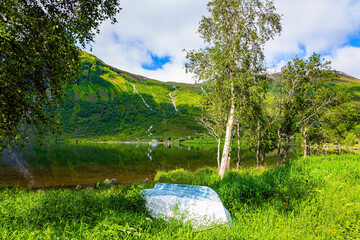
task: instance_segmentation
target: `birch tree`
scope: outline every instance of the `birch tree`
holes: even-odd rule
[[[197,82],[212,82],[214,96],[218,97],[222,105],[227,112],[227,121],[224,144],[219,173],[222,177],[224,175],[228,161],[230,147],[230,143],[234,121],[236,108],[245,107],[248,97],[254,97],[251,90],[262,84],[264,79],[264,66],[263,62],[264,58],[263,49],[265,43],[281,31],[281,16],[275,12],[276,10],[272,0],[210,0],[208,6],[209,16],[202,18],[198,31],[207,46],[205,49],[187,51],[187,57],[188,61],[185,65],[187,71],[191,72],[195,75]]]
[[[282,70],[282,81],[279,92],[281,98],[279,108],[281,115],[278,132],[279,140],[279,151],[283,139],[285,142],[282,162],[285,162],[287,157],[290,146],[290,142],[294,134],[301,128],[304,141],[305,149],[307,148],[307,144],[306,140],[310,122],[319,112],[325,109],[341,99],[342,95],[333,89],[326,87],[326,83],[331,80],[336,80],[339,76],[337,72],[332,70],[330,66],[330,62],[323,62],[319,54],[315,53],[306,60],[296,58],[292,59]],[[278,165],[281,163],[278,160]],[[304,155],[306,158],[306,151]]]
[[[224,126],[226,126],[226,123],[225,118],[222,111],[220,107],[207,97],[206,98],[206,102],[204,103],[206,107],[206,111],[201,117],[197,118],[198,123],[204,127],[207,131],[206,135],[213,137],[216,140],[217,144],[217,160],[218,170],[220,167],[220,158],[221,144],[221,140],[224,134]]]

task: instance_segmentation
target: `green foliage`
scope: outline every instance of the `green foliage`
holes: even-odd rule
[[[155,138],[163,138],[167,136],[178,137],[193,135],[201,129],[194,120],[200,113],[200,97],[198,88],[188,84],[167,83],[151,80],[110,67],[91,54],[83,52],[81,56],[82,60],[82,73],[77,84],[73,84],[71,88],[66,93],[68,97],[65,101],[65,105],[60,114],[60,118],[64,125],[63,130],[66,138],[85,138],[111,140],[133,140],[138,139],[145,140]],[[176,112],[170,97],[169,92],[174,96],[178,112]]]
[[[117,22],[114,17],[119,10],[119,0],[91,1],[84,0],[76,1],[53,1],[47,0],[31,1],[6,0],[1,2],[0,15],[0,142],[1,146],[24,141],[28,135],[23,126],[31,126],[31,130],[38,128],[42,129],[44,125],[50,127],[51,132],[56,129],[56,113],[58,105],[62,102],[64,89],[76,80],[80,64],[80,51],[76,45],[78,43],[84,46],[93,40],[95,35],[99,30],[100,23],[107,19]]]
[[[347,146],[352,146],[357,143],[357,137],[354,133],[350,132],[351,133],[348,133],[344,141],[344,145]]]
[[[351,102],[345,103],[333,108],[329,111],[325,112],[323,116],[323,127],[325,130],[328,141],[335,143],[339,143],[347,137],[347,133],[353,131],[356,135],[356,127],[360,121],[360,109],[357,107],[358,103],[353,101]],[[346,84],[341,84],[344,85]]]
[[[279,145],[283,138],[285,142],[283,162],[286,161],[286,156],[289,149],[290,139],[301,129],[302,136],[304,140],[304,146],[307,150],[307,142],[317,138],[318,142],[322,140],[324,134],[321,127],[322,119],[323,115],[331,109],[345,102],[346,96],[340,87],[336,89],[328,86],[327,83],[339,79],[339,74],[331,69],[330,62],[325,62],[319,54],[314,53],[309,58],[304,60],[297,57],[292,59],[287,65],[282,68],[282,79],[278,80],[278,85],[279,89],[277,93],[279,99],[277,100],[279,117],[278,120],[278,131],[280,136]],[[303,155],[306,157],[306,150]]]

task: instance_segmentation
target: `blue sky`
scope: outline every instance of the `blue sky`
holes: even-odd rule
[[[156,55],[149,51],[148,54],[151,58],[150,62],[147,62],[142,64],[141,67],[146,70],[155,71],[159,69],[162,69],[165,64],[171,63],[171,57],[169,56],[164,56],[160,57]]]
[[[106,22],[100,27],[100,34],[96,37],[95,42],[92,46],[92,53],[108,64],[127,71],[163,81],[171,81],[193,83],[195,79],[190,75],[185,73],[184,64],[186,60],[184,49],[189,50],[204,47],[203,41],[197,33],[198,24],[202,16],[207,14],[206,5],[208,0],[122,0],[120,5],[123,9],[117,16],[118,23],[114,25]],[[270,41],[265,45],[266,64],[268,68],[274,71],[279,71],[283,65],[293,57],[308,57],[314,52],[319,53],[328,60],[332,60],[332,67],[338,70],[360,78],[360,0],[274,0],[278,13],[283,15],[282,24],[283,28],[282,35]]]

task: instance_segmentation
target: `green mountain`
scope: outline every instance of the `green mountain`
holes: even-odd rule
[[[64,107],[60,112],[60,117],[63,124],[63,133],[66,138],[82,138],[123,140],[150,139],[154,138],[163,139],[170,137],[176,137],[193,136],[202,129],[197,125],[195,118],[201,113],[201,100],[203,93],[201,87],[189,84],[162,82],[126,72],[107,65],[93,55],[84,52],[82,56],[82,72],[77,84],[73,85],[71,89],[67,91],[67,99]]]
[[[162,82],[126,72],[107,65],[91,54],[83,52],[82,57],[82,70],[78,83],[73,85],[67,92],[67,99],[64,107],[60,110],[59,114],[63,127],[63,137],[67,138],[80,139],[84,138],[94,140],[146,140],[155,139],[164,140],[169,137],[173,138],[178,137],[193,136],[204,130],[196,123],[196,117],[200,115],[202,110],[201,100],[204,95],[203,89],[198,85],[180,83]],[[340,80],[329,84],[333,87],[344,86],[352,94],[352,104],[356,109],[360,104],[360,80],[340,72]],[[280,78],[281,74],[273,74],[272,78]]]

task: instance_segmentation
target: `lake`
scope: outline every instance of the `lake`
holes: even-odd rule
[[[29,147],[25,149],[6,149],[0,156],[0,185],[17,185],[23,187],[31,187],[35,188],[42,187],[71,186],[84,185],[89,186],[98,181],[102,182],[106,179],[116,178],[119,183],[127,183],[145,181],[153,181],[155,175],[157,171],[162,170],[166,171],[181,168],[193,171],[202,167],[216,167],[216,146],[212,145],[183,145],[147,144],[101,143],[81,143],[77,144],[53,144],[43,147],[37,146]],[[242,151],[242,160],[241,167],[256,166],[255,154],[248,151]],[[271,153],[267,155],[266,164],[271,165],[276,164],[276,158],[275,153]],[[236,166],[236,150],[233,148],[231,168]]]

